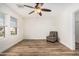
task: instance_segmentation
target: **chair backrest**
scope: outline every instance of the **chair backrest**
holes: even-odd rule
[[[50,36],[57,37],[57,31],[51,31],[49,35]]]

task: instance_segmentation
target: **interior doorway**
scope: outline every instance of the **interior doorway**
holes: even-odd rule
[[[75,12],[75,49],[78,50],[79,50],[79,11]]]

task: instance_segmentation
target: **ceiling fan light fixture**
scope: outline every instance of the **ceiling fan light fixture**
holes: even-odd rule
[[[40,13],[41,11],[41,9],[35,9],[35,11],[34,9],[35,13]]]
[[[36,4],[33,8],[33,6],[26,5],[20,6],[17,7],[28,7],[33,9],[34,10],[27,14],[29,14],[36,13],[40,15],[41,17],[42,15],[42,11],[49,12],[51,12],[51,10],[46,8],[42,8],[42,7],[44,3],[36,3]]]

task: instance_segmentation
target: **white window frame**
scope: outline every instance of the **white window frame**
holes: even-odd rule
[[[0,40],[1,39],[5,38],[5,14],[1,13],[0,12],[0,17],[4,18],[3,19],[3,24],[1,25],[0,26],[3,26],[4,35],[2,36],[0,36]]]
[[[16,18],[12,16],[10,16],[10,28],[11,30],[10,29],[10,34],[13,35],[17,35],[17,18]],[[12,26],[11,21],[12,23],[11,19],[12,21],[12,17],[15,21],[15,26]],[[11,29],[12,31],[12,28],[15,28],[15,32],[16,33],[12,34]]]

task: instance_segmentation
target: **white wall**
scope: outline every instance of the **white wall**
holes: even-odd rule
[[[46,36],[48,36],[50,31],[56,31],[56,22],[55,22],[57,18],[56,16],[46,16],[48,17],[42,16],[42,17],[38,15],[39,16],[32,17],[32,16],[27,18],[26,20],[25,18],[24,25],[24,39],[46,39]]]
[[[4,5],[0,5],[0,13],[4,13],[5,15],[5,19],[6,17],[5,22],[5,26],[8,26],[6,27],[5,28],[5,38],[0,38],[0,52],[2,52],[9,48],[15,44],[23,39],[23,31],[22,26],[23,28],[22,21],[24,19],[19,18],[21,17],[19,16],[14,12],[9,9],[9,8]],[[16,18],[17,18],[17,35],[11,36],[10,33],[10,16],[12,16]]]
[[[74,13],[78,10],[79,10],[79,4],[73,4],[69,6],[64,10],[63,10],[61,15],[60,16],[59,25],[58,23],[59,27],[58,25],[59,30],[58,28],[59,33],[60,41],[60,42],[69,48],[73,50],[75,49],[75,17]]]

